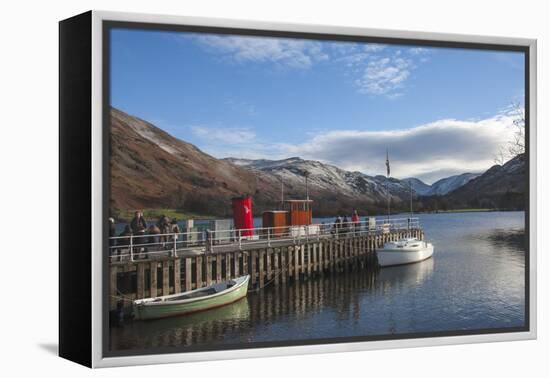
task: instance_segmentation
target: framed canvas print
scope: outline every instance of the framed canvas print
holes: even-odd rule
[[[88,366],[97,367],[527,339],[536,338],[536,40],[443,34],[91,11],[60,22],[60,356]]]

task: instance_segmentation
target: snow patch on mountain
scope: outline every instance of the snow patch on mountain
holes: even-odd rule
[[[441,179],[432,184],[429,193],[426,195],[437,195],[441,196],[451,192],[462,186],[466,184],[473,179],[479,176],[481,174],[465,173],[464,174],[456,175]]]

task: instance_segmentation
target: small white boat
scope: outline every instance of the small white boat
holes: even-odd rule
[[[382,267],[409,264],[423,261],[432,257],[434,250],[433,244],[414,238],[407,238],[396,241],[388,242],[384,244],[383,248],[377,250],[377,254],[379,265]]]

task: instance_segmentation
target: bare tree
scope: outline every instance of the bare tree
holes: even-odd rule
[[[514,119],[513,123],[515,127],[514,140],[510,142],[508,150],[509,154],[514,157],[525,152],[525,111],[523,107],[521,107],[519,103],[513,103],[514,111]]]
[[[513,139],[503,146],[500,146],[494,157],[495,163],[501,165],[518,155],[525,153],[525,109],[519,104],[521,103],[511,103],[513,119],[513,124],[515,129]]]
[[[494,163],[499,165],[503,165],[507,160],[508,152],[505,146],[500,146],[494,156]]]

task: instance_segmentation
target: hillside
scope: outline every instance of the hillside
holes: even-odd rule
[[[151,124],[116,109],[111,109],[111,209],[115,214],[120,210],[151,208],[179,208],[202,214],[223,215],[229,213],[231,197],[247,194],[260,194],[265,198],[273,198],[275,191],[269,178],[263,177],[224,161],[215,158],[203,152],[193,145],[175,138]]]
[[[526,176],[525,154],[521,154],[510,160],[503,165],[495,165],[482,174],[448,194],[445,198],[448,203],[452,203],[454,207],[461,206],[465,207],[480,208],[521,209],[525,208]]]

